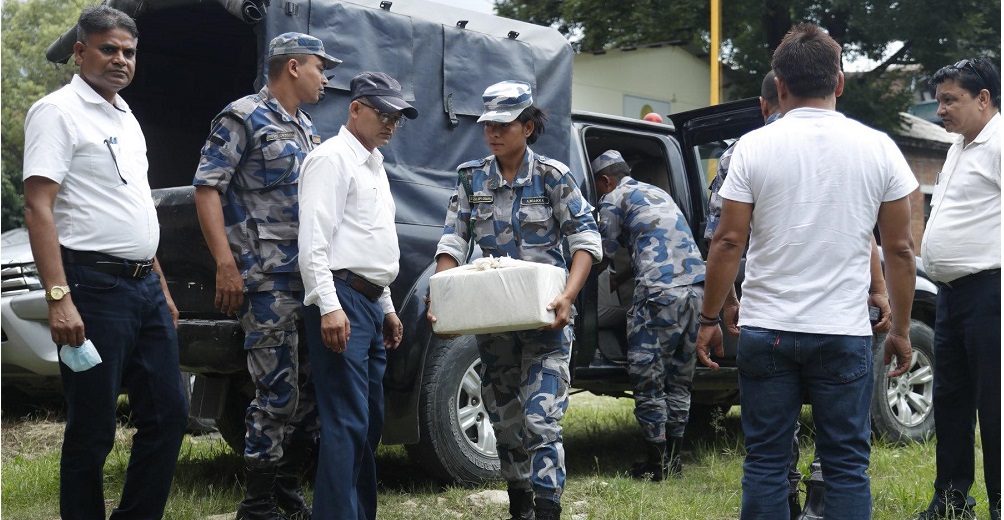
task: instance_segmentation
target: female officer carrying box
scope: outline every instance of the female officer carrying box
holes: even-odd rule
[[[567,407],[570,349],[573,337],[572,305],[593,264],[602,258],[601,242],[590,204],[584,199],[566,165],[535,153],[529,147],[544,130],[545,115],[533,105],[530,85],[517,81],[505,81],[488,87],[483,94],[485,110],[478,121],[485,123],[484,136],[493,155],[459,165],[458,191],[451,197],[443,233],[436,250],[437,273],[466,262],[471,230],[484,256],[503,256],[558,266],[570,271],[564,291],[547,306],[556,313],[552,325],[536,330],[476,335],[484,368],[482,395],[496,434],[502,474],[507,482],[513,519],[558,519],[561,511],[560,500],[565,480],[564,455],[559,422]],[[573,258],[569,267],[562,253],[562,239],[566,239]],[[429,313],[428,318],[432,323],[437,319]]]

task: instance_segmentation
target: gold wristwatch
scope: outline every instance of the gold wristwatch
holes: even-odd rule
[[[70,293],[70,289],[69,286],[57,286],[52,287],[45,292],[45,297],[46,301],[51,302],[61,301],[66,295]]]

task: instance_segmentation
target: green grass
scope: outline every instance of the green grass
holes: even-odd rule
[[[704,519],[736,519],[739,513],[743,450],[737,409],[715,421],[714,426],[688,430],[684,455],[684,477],[661,483],[637,482],[624,475],[642,448],[641,435],[632,415],[633,403],[629,400],[578,394],[572,397],[567,417],[563,419],[568,480],[563,500],[564,518],[579,520]],[[2,421],[2,517],[27,520],[58,518],[58,466],[62,427],[59,417],[52,414]],[[381,478],[379,514],[380,519],[478,519],[506,517],[506,504],[475,505],[468,496],[486,489],[504,489],[503,483],[493,483],[481,488],[440,487],[420,469],[409,462],[401,446],[382,446],[378,454],[378,468]],[[205,519],[214,515],[231,516],[243,494],[239,459],[230,453],[218,435],[187,436],[180,455],[166,519]],[[875,520],[912,518],[928,503],[935,469],[934,443],[895,447],[878,442],[873,446],[871,470]],[[119,497],[127,463],[130,428],[123,426],[105,469],[105,486],[109,512]],[[804,473],[812,456],[812,423],[809,407],[802,412],[803,432],[800,465]],[[980,461],[977,462],[977,484],[972,491],[978,502],[978,514],[986,516],[986,498]]]

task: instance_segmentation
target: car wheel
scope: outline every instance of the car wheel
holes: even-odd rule
[[[231,375],[221,415],[216,421],[217,429],[235,455],[242,456],[244,451],[246,428],[245,420],[248,408],[254,394],[253,386],[247,374]]]
[[[204,434],[217,431],[215,420],[189,416],[187,425],[186,432],[192,434]],[[182,386],[185,392],[186,400],[190,403],[196,375],[186,372],[181,372]]]
[[[420,422],[420,442],[406,447],[413,460],[441,481],[466,485],[473,485],[500,477],[500,464],[496,450],[495,435],[481,396],[481,362],[474,336],[465,336],[446,340],[434,340],[427,357],[419,406]]]
[[[877,348],[875,355],[874,388],[871,406],[871,418],[873,435],[895,444],[905,444],[913,442],[923,442],[933,436],[934,430],[933,401],[934,373],[934,332],[929,326],[919,320],[911,320],[910,335],[913,351],[910,367],[906,373],[899,377],[890,379],[887,375],[891,367],[883,364],[883,348]]]

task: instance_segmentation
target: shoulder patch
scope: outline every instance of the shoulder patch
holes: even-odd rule
[[[537,158],[540,163],[547,165],[554,168],[560,172],[558,173],[564,174],[570,172],[568,166],[561,162],[554,159],[551,159],[542,155],[537,155]]]
[[[479,168],[483,166],[489,162],[490,156],[481,159],[477,159],[460,164],[457,168],[458,171],[469,168]]]

